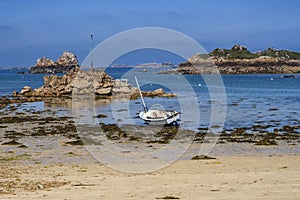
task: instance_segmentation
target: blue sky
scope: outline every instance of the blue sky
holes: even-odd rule
[[[0,67],[25,66],[30,66],[35,64],[37,58],[44,56],[56,60],[62,52],[66,50],[75,53],[81,62],[90,51],[90,32],[94,33],[94,39],[96,44],[119,32],[134,28],[149,26],[170,28],[181,32],[195,39],[208,51],[218,47],[223,48],[230,48],[235,44],[241,44],[246,46],[252,51],[263,50],[270,46],[280,49],[287,49],[300,52],[300,0],[253,0],[249,1],[243,0],[156,0],[109,0],[105,1],[99,0],[23,0],[0,0]]]

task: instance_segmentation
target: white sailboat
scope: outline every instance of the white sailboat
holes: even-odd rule
[[[176,111],[157,110],[151,109],[149,110],[146,105],[140,89],[139,83],[136,76],[135,75],[135,79],[139,92],[143,105],[144,111],[140,111],[139,116],[139,117],[145,121],[145,123],[153,125],[158,125],[169,124],[169,125],[176,124],[177,126],[177,122],[180,118],[180,113]]]

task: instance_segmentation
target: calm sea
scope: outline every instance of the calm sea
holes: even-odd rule
[[[21,72],[25,70],[0,70],[0,96],[2,96],[11,95],[13,91],[20,91],[25,85],[30,87],[35,88],[39,87],[43,85],[43,76],[45,75],[39,74],[18,74],[18,72]]]
[[[296,126],[300,126],[300,74],[296,74],[297,78],[281,78],[280,74],[249,74],[245,75],[222,75],[222,79],[226,93],[226,102],[222,102],[226,107],[226,115],[225,128],[243,127],[247,127],[255,125],[270,125],[274,128],[286,125]],[[153,74],[158,69],[152,68],[142,69],[119,68],[117,69],[107,69],[107,71],[113,78],[129,78],[129,82],[135,85],[132,75],[137,75],[141,80],[142,90],[150,90],[162,87],[166,90],[174,92],[180,95],[178,99],[154,98],[144,98],[148,107],[155,106],[160,106],[166,109],[172,109],[181,110],[183,104],[189,104],[189,100],[194,94],[197,100],[196,105],[200,110],[200,125],[193,125],[186,123],[186,127],[198,128],[200,126],[206,126],[209,122],[211,115],[211,107],[213,103],[211,97],[207,84],[200,75],[183,75],[185,76],[167,74],[161,75]],[[0,70],[0,96],[9,95],[15,90],[20,91],[23,86],[27,85],[33,88],[40,87],[43,83],[43,75],[37,74],[17,74],[18,70]],[[133,100],[126,104],[128,108],[122,109],[123,104],[115,103],[115,106],[105,104],[99,106],[98,111],[110,114],[117,110],[120,113],[129,111],[133,117],[141,108],[140,100]],[[185,92],[187,87],[191,87],[193,91]],[[110,120],[116,120],[117,116],[112,116]],[[139,119],[134,119],[135,123],[141,123]],[[164,81],[156,81],[157,77]],[[188,84],[182,88],[180,84]],[[220,86],[213,85],[212,88]],[[191,110],[189,114],[193,115]],[[187,82],[182,81],[184,78]]]

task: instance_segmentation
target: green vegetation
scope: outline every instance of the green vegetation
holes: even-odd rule
[[[210,58],[210,54],[198,54],[198,56],[202,59],[206,59]]]
[[[20,154],[22,155],[10,156],[0,156],[0,161],[10,161],[23,160],[27,160],[31,157],[30,156],[29,154]]]
[[[300,53],[298,52],[294,52],[286,50],[277,50],[272,48],[268,48],[267,50],[260,52],[256,53],[260,56],[267,56],[275,58],[292,59],[296,59],[294,60],[300,59]]]
[[[251,52],[247,50],[247,48],[242,46],[236,45],[230,49],[222,49],[218,48],[212,51],[211,50],[210,56],[217,58],[219,58],[221,57],[225,59],[251,59],[259,57],[257,54],[251,53]]]
[[[300,53],[298,52],[294,52],[286,50],[278,50],[273,48],[269,48],[261,52],[253,53],[249,51],[246,47],[239,45],[235,45],[230,49],[223,49],[219,48],[215,49],[209,53],[209,56],[216,58],[231,59],[251,59],[258,58],[262,56],[270,57],[283,60],[290,60],[288,59],[300,60]],[[208,54],[201,54],[201,59],[202,57],[205,59],[207,58]]]

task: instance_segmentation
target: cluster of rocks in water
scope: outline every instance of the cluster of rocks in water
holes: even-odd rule
[[[56,62],[46,57],[39,58],[37,61],[36,65],[30,68],[29,73],[41,73],[39,74],[47,73],[51,74],[58,73],[65,73],[75,68],[79,67],[78,60],[75,54],[71,53],[66,51],[58,58]]]
[[[82,71],[77,67],[62,76],[52,75],[48,76],[44,76],[44,86],[40,87],[33,90],[28,86],[24,86],[20,93],[14,93],[13,96],[18,96],[18,95],[22,96],[33,97],[57,97],[66,96],[74,94],[84,94],[107,95],[111,95],[113,90],[112,89],[115,82],[105,71]],[[131,88],[131,85],[127,84],[127,88]],[[125,92],[124,90],[120,92]],[[125,91],[128,92],[128,90]]]
[[[236,128],[232,130],[225,130],[220,133],[213,133],[207,128],[199,128],[199,131],[197,132],[190,130],[184,130],[177,126],[170,126],[156,127],[150,126],[142,127],[135,125],[125,125],[120,127],[116,124],[106,124],[100,123],[102,131],[105,133],[107,138],[111,140],[115,140],[119,142],[131,142],[135,141],[142,142],[149,144],[168,144],[171,140],[175,139],[184,141],[190,139],[197,143],[208,143],[213,138],[217,138],[219,144],[226,143],[250,143],[259,146],[279,145],[278,144],[279,141],[287,141],[291,145],[295,145],[296,143],[300,143],[299,126],[283,126],[282,128],[274,129],[274,132],[269,132],[265,130],[268,126],[257,126],[240,128]]]
[[[11,105],[0,111],[0,129],[2,133],[0,136],[0,143],[3,145],[13,145],[19,148],[30,148],[26,144],[22,143],[22,139],[24,142],[24,137],[44,137],[48,135],[59,135],[65,137],[67,142],[71,142],[73,144],[74,139],[80,141],[80,138],[77,132],[75,124],[73,117],[65,116],[58,116],[58,113],[49,109],[41,111],[30,108],[24,112],[17,109],[22,105]]]
[[[110,76],[103,70],[81,70],[77,67],[71,70],[67,73],[62,76],[52,75],[48,76],[44,76],[44,85],[38,88],[34,89],[28,86],[23,87],[20,92],[14,91],[12,95],[15,98],[10,99],[2,97],[0,104],[4,105],[10,103],[20,103],[28,101],[30,102],[35,101],[40,101],[45,98],[58,97],[72,97],[72,95],[92,95],[109,98],[111,97],[115,98],[124,97],[135,99],[139,97],[139,93],[137,88],[129,84],[127,80],[114,79]],[[166,93],[162,88],[152,91],[142,92],[143,96],[148,97],[176,97],[176,94]]]
[[[280,128],[274,128],[273,132],[267,130],[273,126],[269,125],[255,125],[250,127],[240,127],[230,130],[224,130],[218,134],[219,140],[218,138],[218,143],[234,142],[237,143],[251,143],[255,145],[262,145],[266,146],[273,145],[278,145],[278,141],[284,140],[293,145],[300,142],[300,137],[299,133],[300,127],[298,126],[290,126],[286,125]],[[209,128],[199,128],[199,132],[196,137],[194,141],[199,142],[206,142],[206,137],[209,132]]]
[[[104,71],[100,69],[96,70],[81,70],[76,55],[69,52],[64,52],[55,62],[46,57],[38,59],[36,65],[30,68],[29,73],[49,73],[53,75],[44,76],[44,82],[43,86],[34,89],[28,86],[24,86],[20,91],[15,91],[11,94],[13,98],[7,97],[0,97],[0,108],[4,107],[8,104],[41,101],[47,98],[58,97],[70,97],[74,94],[82,95],[83,94],[94,95],[102,97],[127,97],[133,99],[139,98],[139,93],[137,88],[129,84],[127,80],[115,80]],[[162,88],[152,91],[142,91],[143,96],[148,97],[176,97],[176,94],[165,93],[165,92]],[[57,73],[63,73],[63,76],[54,75]]]

